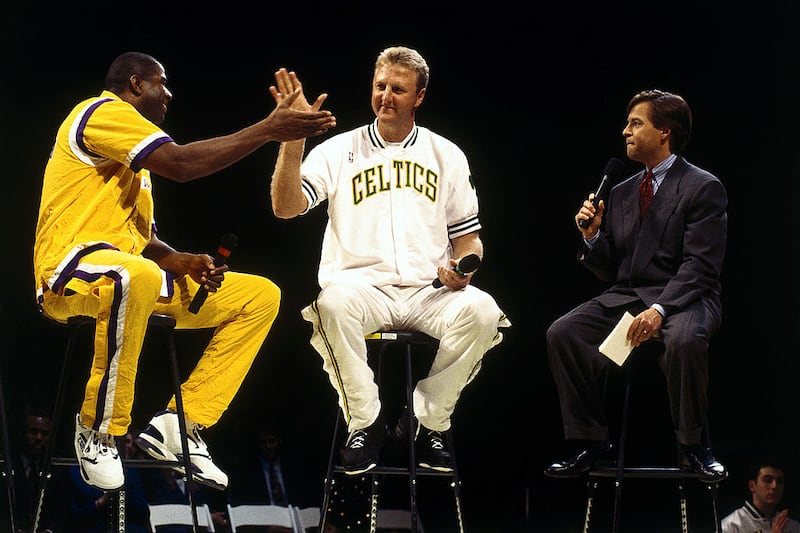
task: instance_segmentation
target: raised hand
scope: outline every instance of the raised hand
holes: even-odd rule
[[[299,92],[298,96],[290,104],[292,109],[307,111],[318,111],[327,97],[327,93],[323,93],[319,95],[313,104],[309,104],[307,99],[303,92],[302,84],[294,71],[290,71],[282,67],[275,74],[276,86],[270,86],[270,92],[278,105],[284,100],[288,100],[295,92]]]

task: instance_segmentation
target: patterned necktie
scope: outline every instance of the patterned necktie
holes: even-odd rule
[[[652,182],[653,173],[648,169],[640,185],[640,200],[639,198],[640,212],[643,218],[653,198],[653,180]]]

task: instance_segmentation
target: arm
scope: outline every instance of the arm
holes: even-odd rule
[[[337,124],[334,116],[328,111],[318,111],[327,95],[320,95],[314,105],[308,109],[297,109],[293,104],[303,95],[300,87],[279,99],[276,107],[267,117],[256,123],[231,134],[181,145],[173,142],[166,143],[157,148],[143,160],[143,166],[157,174],[177,182],[186,182],[209,175],[225,168],[240,160],[265,144],[272,141],[291,141],[321,134]]]
[[[302,192],[300,170],[304,148],[304,141],[281,143],[272,177],[270,191],[272,207],[275,215],[279,218],[287,219],[295,217],[304,212],[308,205],[308,200]]]
[[[453,259],[450,260],[451,267],[455,267],[460,259],[469,254],[475,254],[483,259],[483,247],[482,242],[477,231],[452,239],[451,243],[453,250]],[[464,288],[471,282],[474,272],[461,275],[454,270],[439,266],[437,269],[437,275],[444,285],[454,290],[458,290]]]
[[[149,243],[143,252],[143,256],[154,261],[164,270],[177,275],[187,274],[194,280],[210,292],[215,292],[221,285],[224,278],[224,274],[228,269],[228,265],[215,266],[212,256],[205,254],[194,254],[177,251],[159,239],[153,234]]]
[[[296,141],[281,143],[272,178],[270,192],[273,211],[278,218],[289,219],[304,213],[308,206],[308,200],[302,192],[301,181],[301,165],[304,152],[305,140],[301,139]],[[270,91],[277,102],[285,102],[280,95],[301,93],[294,101],[293,107],[308,110],[318,110],[324,100],[323,95],[315,101],[314,105],[309,105],[302,91],[302,85],[294,72],[288,72],[284,67],[275,73],[277,87],[271,87]]]

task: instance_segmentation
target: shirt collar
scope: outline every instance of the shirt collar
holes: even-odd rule
[[[677,158],[677,154],[670,154],[668,157],[653,167],[651,170],[653,174],[653,184],[654,192],[656,191],[663,181],[667,172]]]

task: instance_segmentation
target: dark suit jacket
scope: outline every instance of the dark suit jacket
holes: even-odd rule
[[[281,454],[280,462],[288,503],[300,507],[319,506],[322,499],[324,484],[324,471],[314,472],[310,471],[308,462],[294,456],[286,451]],[[230,501],[232,505],[249,504],[266,504],[270,503],[266,477],[261,464],[257,455],[249,455],[237,467],[232,470],[229,483]]]
[[[638,200],[640,183],[644,175],[643,171],[618,184],[610,191],[603,219],[601,238],[590,248],[582,245],[577,259],[603,281],[613,282],[612,286],[596,298],[603,305],[612,307],[629,303],[639,298],[648,306],[656,302],[663,306],[668,316],[703,298],[714,308],[718,317],[721,313],[720,296],[720,277],[726,246],[727,224],[727,193],[721,182],[713,175],[678,156],[655,194],[646,217],[640,222]]]

